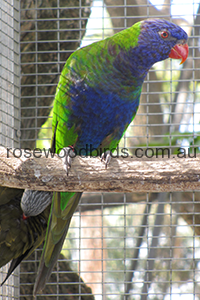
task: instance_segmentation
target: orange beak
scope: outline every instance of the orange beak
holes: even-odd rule
[[[169,56],[170,58],[177,59],[181,59],[181,63],[180,64],[184,63],[186,60],[188,56],[189,50],[188,45],[186,44],[178,44],[176,45],[172,48],[170,53]]]

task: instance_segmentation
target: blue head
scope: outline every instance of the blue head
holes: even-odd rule
[[[178,58],[182,60],[182,64],[185,61],[188,55],[188,47],[186,43],[188,38],[187,33],[180,27],[166,20],[162,19],[148,19],[141,22],[141,32],[138,39],[138,46],[144,57],[148,60],[148,64],[153,65],[155,62],[163,60],[169,57],[177,59]]]
[[[162,19],[148,19],[140,22],[140,32],[138,36],[138,42],[136,46],[132,47],[126,52],[122,51],[120,55],[123,59],[123,67],[119,65],[122,60],[117,59],[115,63],[118,67],[123,73],[127,70],[130,70],[133,76],[141,83],[146,75],[148,71],[155,62],[161,61],[170,57],[176,59],[181,59],[181,64],[185,61],[188,55],[188,48],[187,41],[188,37],[186,32],[180,27],[166,20]],[[138,23],[132,26],[137,26]]]

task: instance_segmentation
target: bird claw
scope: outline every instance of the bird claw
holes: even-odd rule
[[[72,146],[68,146],[70,147],[64,147],[61,151],[62,158],[61,158],[63,162],[65,171],[66,171],[68,177],[69,172],[70,167],[71,168],[72,161],[75,156],[74,150]],[[64,151],[64,153],[62,156],[62,151]]]
[[[112,151],[108,150],[102,154],[101,157],[101,161],[105,163],[105,169],[107,169],[107,167],[111,160],[111,152]]]

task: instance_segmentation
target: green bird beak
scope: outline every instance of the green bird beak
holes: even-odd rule
[[[181,59],[181,63],[180,64],[184,63],[186,60],[188,56],[189,50],[189,48],[187,44],[186,43],[184,44],[177,44],[172,48],[170,53],[169,56],[170,58],[177,59]]]

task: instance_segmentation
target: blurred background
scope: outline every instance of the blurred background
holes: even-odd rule
[[[181,66],[179,61],[168,60],[155,64],[148,74],[143,87],[140,108],[133,122],[129,127],[119,146],[129,148],[129,154],[134,156],[136,148],[148,149],[169,148],[172,155],[176,155],[180,146],[183,150],[182,157],[195,157],[200,151],[200,6],[199,0],[93,0],[7,0],[0,0],[1,27],[0,82],[0,145],[8,147],[50,148],[52,111],[54,96],[60,73],[69,55],[78,48],[107,37],[130,26],[140,20],[151,17],[167,19],[181,26],[189,34],[189,59]],[[129,300],[196,300],[200,299],[200,192],[173,192],[166,193],[84,193],[77,212],[74,217],[59,260],[43,294],[34,299]],[[41,252],[39,248],[28,260],[24,261],[14,274],[0,290],[1,299],[32,299],[32,289]],[[7,267],[1,269],[0,279],[3,280]],[[146,154],[153,155],[151,150]]]

